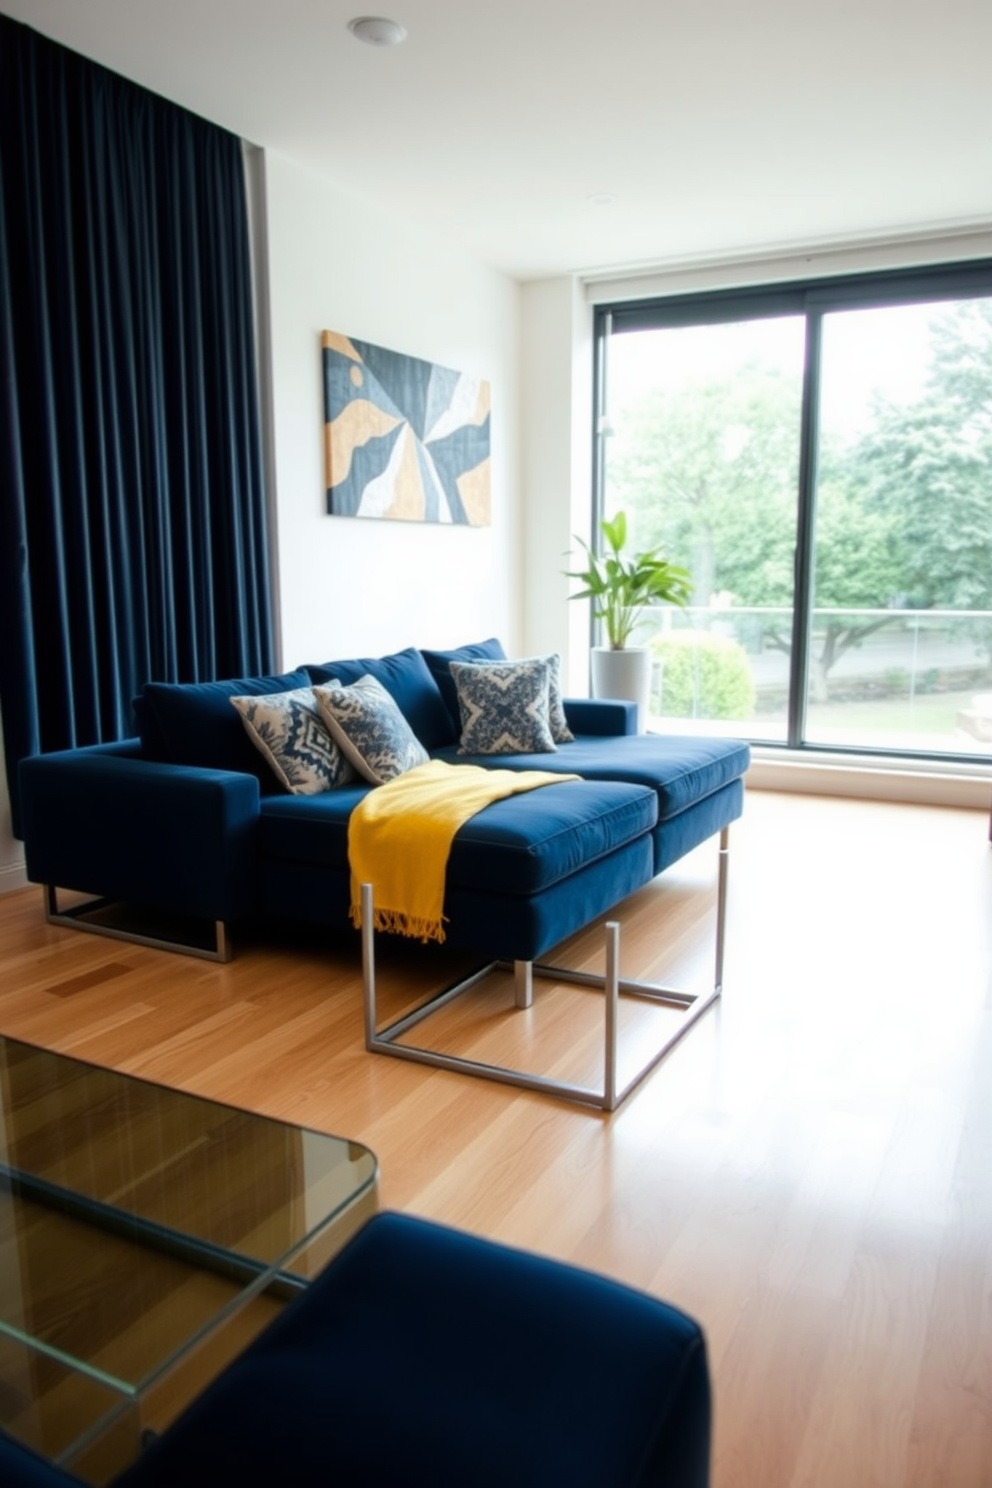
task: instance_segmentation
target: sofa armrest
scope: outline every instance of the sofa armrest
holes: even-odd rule
[[[582,699],[564,698],[563,703],[567,723],[573,733],[584,735],[619,736],[637,734],[637,708],[636,703],[609,699]]]
[[[230,923],[251,911],[256,901],[255,837],[259,815],[259,781],[252,775],[148,761],[124,747],[95,746],[23,759],[19,772],[27,875],[33,881]]]

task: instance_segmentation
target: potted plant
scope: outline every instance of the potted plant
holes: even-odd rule
[[[626,514],[621,512],[601,523],[605,552],[597,555],[582,538],[575,538],[586,554],[587,567],[566,574],[584,585],[569,598],[591,600],[593,617],[604,622],[608,645],[591,649],[593,696],[628,699],[638,703],[638,731],[645,730],[651,681],[652,656],[649,648],[627,644],[645,606],[664,601],[684,608],[693,591],[688,571],[661,558],[657,547],[624,556],[628,536]]]

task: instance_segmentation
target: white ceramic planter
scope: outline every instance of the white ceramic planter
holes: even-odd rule
[[[593,647],[591,654],[592,695],[596,698],[612,698],[636,702],[638,732],[646,732],[647,726],[652,675],[652,653],[647,647],[629,647],[619,650],[603,647]]]

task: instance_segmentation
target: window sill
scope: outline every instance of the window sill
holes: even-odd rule
[[[971,808],[988,812],[992,798],[992,766],[970,762],[911,760],[894,756],[856,757],[826,753],[816,755],[752,746],[752,764],[746,778],[748,789],[762,789]]]

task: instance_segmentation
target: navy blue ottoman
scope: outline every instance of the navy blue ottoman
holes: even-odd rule
[[[389,1213],[374,1217],[316,1281],[119,1481],[120,1488],[256,1488],[323,1483],[360,1488],[423,1484],[434,1488],[641,1488],[704,1488],[709,1481],[710,1397],[704,1338],[695,1322],[655,1299],[594,1275],[411,1218]]]
[[[330,1265],[116,1482],[116,1488],[396,1488],[558,1488],[705,1488],[709,1481],[710,1397],[704,1338],[692,1319],[647,1295],[586,1272],[411,1218],[388,1213],[375,1216]],[[75,1481],[0,1438],[0,1481],[8,1488],[64,1488]]]

